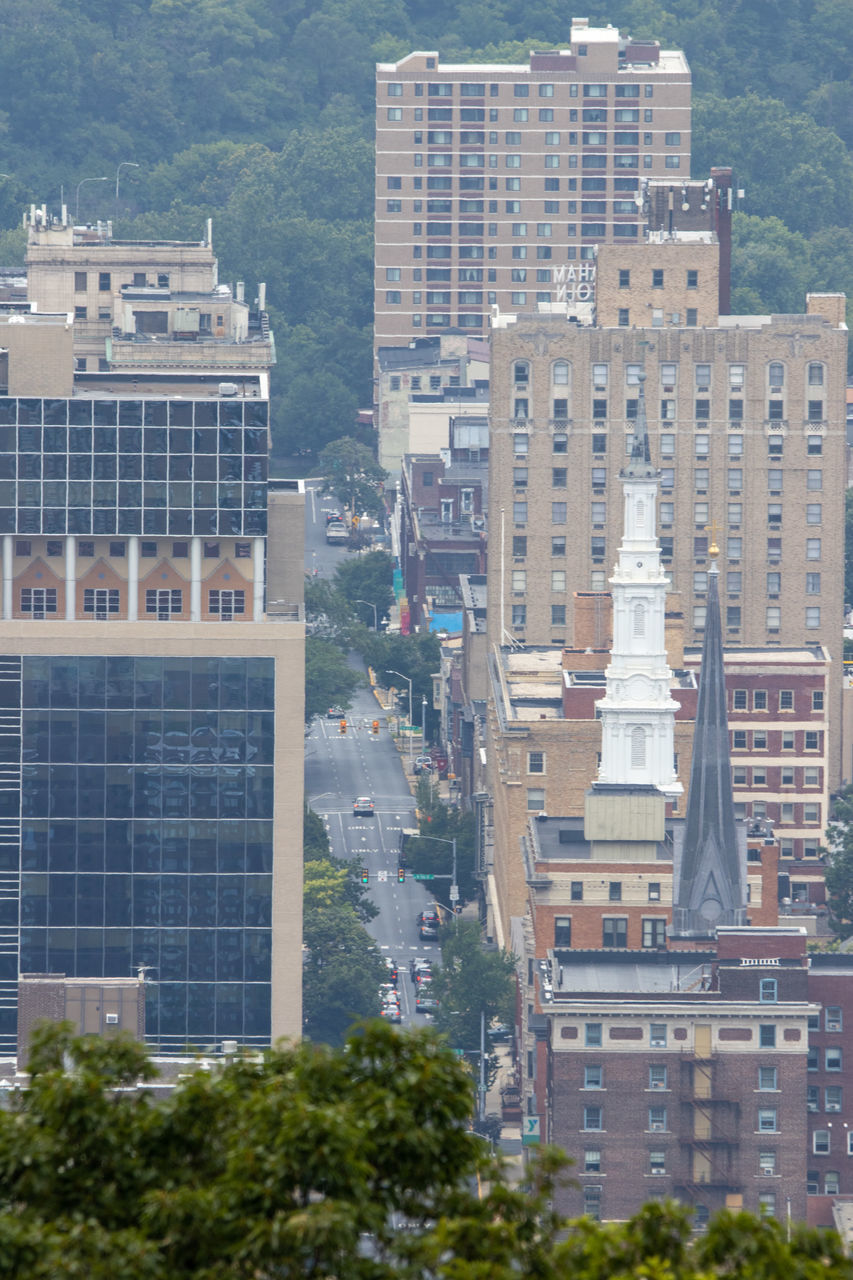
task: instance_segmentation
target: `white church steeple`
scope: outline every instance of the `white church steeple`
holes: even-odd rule
[[[662,569],[656,531],[656,505],[660,473],[651,465],[644,398],[644,373],[640,373],[637,416],[631,458],[621,473],[624,495],[624,532],[610,584],[613,609],[613,640],[610,663],[606,671],[606,696],[596,704],[602,724],[602,747],[598,783],[614,785],[652,785],[673,798],[683,791],[674,767],[674,719],[678,705],[670,695],[672,675],[665,650],[665,604],[669,582]]]

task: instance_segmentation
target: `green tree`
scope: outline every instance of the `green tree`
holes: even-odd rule
[[[827,891],[830,923],[837,936],[845,939],[853,934],[853,786],[848,785],[833,799],[832,820],[827,827],[827,861],[825,873],[825,883]]]
[[[353,439],[343,438],[334,441],[323,448],[319,455],[315,473],[324,479],[323,493],[332,493],[344,507],[354,515],[368,514],[372,516],[380,516],[384,514],[381,486],[387,474],[376,462],[370,449]]]
[[[372,627],[375,620],[379,622],[388,614],[393,603],[392,579],[393,575],[393,559],[388,553],[376,550],[342,562],[336,567],[333,580],[335,589],[362,621]],[[375,606],[376,612],[374,619],[374,611],[369,605]]]
[[[457,883],[461,903],[465,904],[477,896],[475,837],[476,823],[473,813],[449,806],[442,801],[428,774],[421,774],[417,789],[417,807],[421,816],[419,827],[423,839],[413,836],[408,839],[406,847],[407,861],[413,872],[448,876],[452,874],[453,847],[451,841],[456,840]],[[436,888],[436,896],[446,901],[446,886],[450,881],[444,881],[440,888]]]
[[[302,977],[303,1007],[303,1030],[310,1039],[340,1046],[356,1021],[379,1014],[379,985],[387,979],[387,970],[373,940],[351,906],[343,900],[347,872],[324,860],[305,865],[305,904],[303,914],[303,937],[306,949]]]
[[[347,708],[356,689],[364,679],[347,664],[345,656],[335,643],[317,636],[307,636],[305,647],[305,677],[306,681],[305,718],[307,724],[316,716],[325,713],[329,706],[340,705],[343,709]]]
[[[421,706],[424,699],[431,705],[433,696],[433,674],[438,672],[440,667],[440,643],[434,634],[423,632],[405,636],[398,634],[376,634],[372,632],[364,636],[362,651],[365,660],[377,673],[378,679],[389,687],[397,687],[401,707],[408,713],[408,684],[400,681],[399,677],[390,673],[397,672],[412,680],[412,709],[414,722],[419,723]]]
[[[439,1002],[436,1020],[437,1029],[447,1034],[452,1046],[469,1051],[479,1051],[481,1014],[485,1015],[486,1027],[496,1018],[503,1022],[510,1022],[514,1016],[515,958],[505,950],[485,950],[478,921],[456,919],[442,928],[441,943],[442,961],[433,974],[432,985]]]
[[[290,1280],[337,1276],[352,1280],[610,1280],[703,1280],[722,1273],[734,1280],[812,1280],[852,1280],[853,1268],[836,1233],[794,1225],[788,1241],[782,1223],[739,1213],[717,1216],[702,1237],[691,1239],[689,1210],[668,1203],[651,1203],[624,1223],[567,1222],[552,1208],[566,1179],[564,1157],[547,1147],[530,1163],[524,1183],[512,1185],[469,1130],[471,1095],[468,1071],[431,1030],[401,1034],[376,1021],[352,1033],[342,1050],[305,1042],[190,1074],[162,1099],[143,1086],[156,1078],[143,1046],[124,1038],[75,1037],[67,1026],[48,1026],[34,1035],[28,1082],[0,1113],[0,1246],[3,1275],[36,1280],[255,1280],[272,1275]]]

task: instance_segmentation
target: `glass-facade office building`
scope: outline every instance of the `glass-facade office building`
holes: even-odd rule
[[[263,589],[268,512],[268,401],[248,384],[243,394],[197,397],[180,393],[0,398],[0,569],[3,579],[3,617],[0,621],[0,1053],[15,1053],[19,972],[94,979],[145,976],[145,1039],[162,1054],[217,1050],[225,1039],[263,1048],[278,1034],[298,1034],[299,990],[273,976],[276,946],[282,974],[299,969],[301,893],[300,838],[286,849],[274,834],[287,808],[301,815],[303,627],[220,609],[209,620],[130,611],[141,590],[139,566],[155,565],[166,591],[218,595]],[[87,610],[84,599],[101,581],[124,601],[121,614]],[[47,585],[64,593],[64,608],[26,611],[26,599]],[[299,718],[294,750],[285,752],[282,716]],[[91,544],[101,534],[121,539]]]
[[[20,774],[20,791],[8,785],[0,793],[0,880],[20,878],[20,971],[117,978],[144,969],[147,981],[146,1037],[163,1052],[209,1047],[227,1037],[262,1046],[270,1040],[274,664],[273,659],[61,656],[45,657],[0,657],[2,771]],[[0,1006],[0,1052],[9,1051],[16,1032],[11,1001]]]
[[[36,535],[263,536],[267,531],[268,401],[261,399],[61,399],[0,397],[0,534]]]

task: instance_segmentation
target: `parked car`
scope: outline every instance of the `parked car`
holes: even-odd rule
[[[353,816],[374,816],[374,803],[371,797],[366,796],[354,798],[353,805]]]

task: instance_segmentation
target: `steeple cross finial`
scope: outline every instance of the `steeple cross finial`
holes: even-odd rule
[[[706,532],[710,534],[711,538],[711,543],[708,550],[708,554],[712,559],[716,559],[720,553],[720,549],[716,542],[716,535],[718,531],[718,526],[715,519],[712,519],[711,523],[704,527]]]

